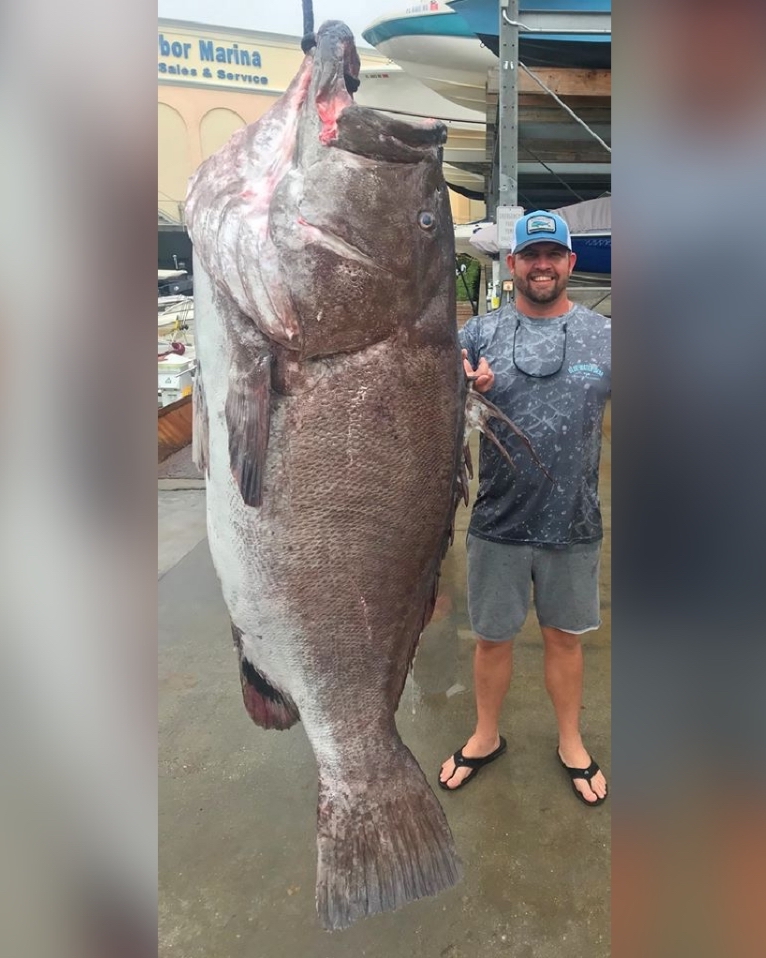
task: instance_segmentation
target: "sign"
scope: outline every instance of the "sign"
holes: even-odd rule
[[[272,81],[262,49],[254,44],[241,39],[177,31],[159,30],[158,35],[158,81],[163,81],[234,87],[243,90],[258,91],[271,89]],[[303,55],[298,51],[296,58],[299,62]],[[283,83],[278,83],[277,89],[283,87]]]
[[[497,242],[499,250],[511,250],[514,244],[514,232],[515,224],[523,217],[524,213],[523,207],[515,206],[498,206],[496,211],[497,227]]]
[[[158,84],[199,86],[273,95],[282,94],[294,79],[304,59],[299,39],[254,31],[240,31],[227,28],[160,19],[158,25]],[[385,74],[389,63],[386,57],[373,50],[359,50],[362,68],[376,68]]]

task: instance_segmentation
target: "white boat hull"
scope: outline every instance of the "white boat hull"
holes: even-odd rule
[[[409,74],[419,80],[438,95],[467,110],[477,112],[483,117],[486,110],[486,94],[485,90],[488,71],[497,65],[497,57],[475,37],[459,37],[416,35],[396,37],[381,42],[377,48]]]

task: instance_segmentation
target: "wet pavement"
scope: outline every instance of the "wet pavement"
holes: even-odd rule
[[[280,733],[255,727],[243,708],[228,619],[200,521],[204,490],[160,490],[159,632],[160,860],[160,957],[169,958],[390,958],[394,955],[430,958],[605,958],[610,954],[610,802],[591,810],[578,803],[555,756],[556,737],[553,711],[543,685],[541,641],[533,611],[516,641],[515,672],[502,723],[509,751],[462,791],[449,795],[435,787],[440,763],[466,740],[475,719],[470,674],[473,645],[465,604],[465,532],[470,512],[461,506],[455,542],[444,562],[438,612],[425,632],[397,714],[398,731],[423,768],[447,815],[466,874],[461,884],[446,893],[361,922],[342,932],[327,933],[319,925],[314,906],[316,765],[302,725]],[[606,533],[602,563],[602,629],[584,637],[586,667],[583,724],[585,743],[610,777],[610,681],[611,449],[608,426],[603,446],[602,503]]]

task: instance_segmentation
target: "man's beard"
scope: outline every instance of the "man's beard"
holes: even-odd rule
[[[531,281],[521,279],[517,277],[515,280],[516,289],[532,302],[540,304],[545,304],[556,300],[567,287],[568,277],[555,278],[552,284],[545,290],[538,289]]]

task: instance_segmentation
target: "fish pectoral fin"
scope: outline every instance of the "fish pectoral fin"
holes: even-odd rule
[[[512,467],[515,465],[509,453],[499,440],[489,424],[489,419],[496,419],[508,427],[521,441],[527,449],[533,461],[550,482],[554,480],[541,461],[528,437],[519,427],[496,406],[474,389],[470,389],[467,394],[466,400],[464,444],[468,444],[468,437],[473,429],[478,429],[493,444]]]
[[[269,435],[271,400],[271,354],[265,349],[256,353],[246,370],[233,369],[225,405],[225,415],[229,440],[230,467],[246,505],[257,507],[262,504],[263,480]]]

